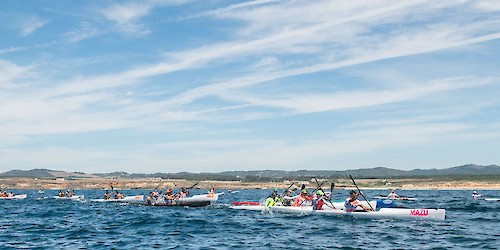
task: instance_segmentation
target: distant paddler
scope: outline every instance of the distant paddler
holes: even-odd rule
[[[58,194],[58,197],[65,197],[65,195],[63,191],[61,189]]]
[[[172,191],[171,189],[167,189],[164,194],[163,199],[167,205],[174,204],[175,204],[174,199],[175,201],[175,196],[174,196]]]
[[[189,192],[187,188],[182,188],[180,193],[179,194],[179,198],[187,198],[189,194]]]
[[[207,194],[207,197],[211,198],[215,196],[216,189],[213,187],[211,187]]]
[[[111,199],[111,196],[108,190],[107,189],[104,195],[103,194],[103,199],[106,200]]]
[[[358,194],[355,192],[357,191],[351,190],[350,193],[349,197],[346,200],[344,206],[345,204],[345,210],[351,212],[359,210],[371,211],[371,208],[364,205],[358,200]],[[362,195],[361,191],[360,194],[361,195]]]
[[[146,201],[145,201],[147,205],[156,205],[156,200],[154,196],[154,193],[152,192],[151,191],[147,197],[146,196]]]
[[[396,198],[400,198],[399,197],[395,192],[395,188],[394,190],[393,188],[391,192],[387,197],[391,199],[392,197],[392,199]]]
[[[475,191],[473,191],[472,196],[472,198],[476,200],[477,199],[482,199],[483,197],[483,195],[481,194],[479,194]]]
[[[116,192],[114,196],[115,199],[123,199],[125,196],[118,191],[120,190],[116,190]]]

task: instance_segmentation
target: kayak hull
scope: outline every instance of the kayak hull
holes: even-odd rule
[[[229,207],[230,209],[241,210],[258,211],[265,211],[266,209],[266,207],[262,205],[233,205]]]
[[[488,201],[500,201],[500,198],[486,198],[483,200]]]
[[[202,207],[207,206],[211,204],[211,201],[195,201],[191,202],[181,202],[165,203],[149,204],[145,203],[141,203],[141,205],[148,206],[157,206],[172,207],[176,206],[191,207]]]
[[[445,209],[414,209],[392,208],[382,208],[378,211],[362,211],[348,212],[344,210],[335,209],[321,210],[313,210],[312,207],[284,207],[277,206],[273,207],[270,207],[271,212],[290,214],[317,214],[337,216],[348,216],[361,218],[378,219],[407,219],[430,220],[445,220]]]
[[[107,199],[92,199],[89,201],[96,202],[112,202],[131,203],[142,203],[144,199],[144,195],[138,195],[134,196],[128,196],[122,199],[113,199],[115,198]]]
[[[417,198],[409,197],[394,197],[380,196],[376,196],[372,198],[377,199],[382,199],[395,200],[399,200],[414,201],[418,200]]]
[[[210,202],[210,204],[216,203],[218,200],[219,196],[224,195],[224,193],[217,193],[215,194],[208,194],[194,195],[190,197],[184,198],[180,198],[175,200],[176,203],[183,203],[188,204],[186,203],[201,202]]]
[[[82,195],[80,196],[65,197],[53,196],[52,197],[53,199],[64,200],[82,200],[84,199],[84,195]]]
[[[27,194],[22,194],[20,195],[15,195],[11,197],[0,197],[0,200],[16,200],[25,199],[27,198]]]

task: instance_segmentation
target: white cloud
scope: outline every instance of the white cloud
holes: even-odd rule
[[[20,23],[21,27],[21,34],[22,36],[26,36],[34,32],[40,28],[46,25],[49,21],[41,18],[35,15],[23,19]]]
[[[88,22],[82,22],[77,29],[67,32],[62,35],[64,40],[67,42],[72,43],[76,43],[82,40],[88,39],[93,37],[98,34],[98,30]]]
[[[124,34],[136,36],[143,36],[150,33],[151,29],[142,23],[141,23],[140,19],[149,15],[154,8],[176,5],[180,5],[190,1],[186,0],[168,1],[150,0],[148,1],[136,1],[111,5],[110,7],[97,11],[106,19],[115,23],[117,29]]]

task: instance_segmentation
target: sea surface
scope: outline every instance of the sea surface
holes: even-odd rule
[[[270,194],[271,190],[241,190],[237,193],[228,194],[226,189],[217,192],[226,192],[225,197],[220,197],[218,205],[200,208],[174,207],[152,207],[111,203],[97,203],[86,201],[63,201],[47,198],[57,194],[57,190],[46,191],[42,195],[33,190],[12,190],[18,194],[28,193],[28,198],[24,200],[0,200],[0,249],[131,249],[135,248],[186,249],[270,249],[274,248],[291,249],[324,249],[328,248],[343,249],[470,249],[494,249],[500,247],[500,201],[474,201],[470,197],[472,191],[400,191],[399,195],[418,197],[418,201],[398,201],[398,205],[410,208],[446,208],[446,221],[399,220],[393,219],[367,219],[314,215],[295,215],[265,214],[260,212],[235,210],[227,208],[232,201],[258,201]],[[85,195],[86,199],[101,198],[103,191],[89,190],[76,190],[74,195]],[[500,191],[476,190],[488,197],[500,197]],[[344,199],[349,193],[345,190],[334,190],[335,199]],[[123,190],[127,195],[148,194],[148,190]],[[367,197],[388,193],[387,191],[368,190],[364,192]],[[194,194],[203,190],[193,190]]]

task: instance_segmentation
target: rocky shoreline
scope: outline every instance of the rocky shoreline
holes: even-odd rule
[[[292,182],[251,182],[229,181],[197,181],[173,179],[146,178],[142,179],[101,179],[97,178],[79,179],[73,179],[69,180],[61,178],[55,179],[11,178],[0,179],[0,189],[8,190],[9,189],[53,190],[68,189],[85,189],[104,190],[113,188],[116,189],[159,189],[189,187],[195,184],[197,189],[208,189],[212,187],[219,189],[269,189],[276,188],[283,189],[289,187]],[[424,179],[405,179],[388,181],[380,179],[360,179],[356,181],[359,187],[363,189],[378,189],[385,190],[394,188],[402,190],[469,190],[473,189],[484,190],[500,190],[500,180],[475,181],[461,180],[450,181],[446,180]],[[349,179],[335,179],[335,189],[353,189],[355,188]],[[314,188],[318,185],[312,180],[309,182],[300,182],[306,184],[307,187]],[[322,188],[329,188],[332,180],[319,180],[324,183]]]

